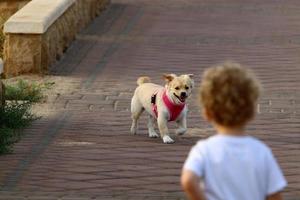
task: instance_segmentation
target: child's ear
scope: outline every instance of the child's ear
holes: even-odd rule
[[[168,83],[172,81],[176,76],[175,74],[164,74],[163,76],[164,80]]]

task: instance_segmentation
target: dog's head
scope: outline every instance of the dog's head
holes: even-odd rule
[[[174,102],[178,104],[183,103],[185,103],[186,100],[191,94],[192,89],[194,86],[193,74],[187,74],[178,76],[174,74],[167,74],[163,76],[166,82],[166,86],[165,86],[168,92],[170,98],[171,97],[172,98]]]

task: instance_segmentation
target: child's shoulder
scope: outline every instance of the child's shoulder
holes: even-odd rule
[[[221,147],[222,145],[233,144],[232,147],[236,146],[236,144],[244,146],[247,146],[260,152],[264,152],[268,153],[272,151],[271,150],[265,143],[258,139],[252,136],[246,136],[240,137],[216,135],[215,135],[203,140],[199,140],[194,147],[195,148],[199,150],[203,150],[212,148],[213,150],[217,145],[217,147]]]
[[[250,145],[255,149],[256,149],[268,152],[271,151],[271,150],[267,144],[266,144],[262,141],[257,138],[256,138],[252,136],[247,136],[248,140],[247,142],[249,146]]]

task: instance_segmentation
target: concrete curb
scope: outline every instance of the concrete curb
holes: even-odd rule
[[[45,33],[48,29],[69,7],[75,3],[75,0],[54,0],[50,1],[44,0],[33,0],[26,5],[20,10],[7,20],[4,26],[4,33],[19,33],[26,34],[24,33],[35,34],[41,34]]]

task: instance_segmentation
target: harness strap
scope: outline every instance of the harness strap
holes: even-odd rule
[[[157,119],[158,115],[157,107],[156,100],[157,94],[159,92],[157,92],[155,93],[151,96],[151,98],[152,110],[156,117]]]
[[[164,89],[162,97],[163,101],[169,112],[169,120],[167,121],[175,121],[181,113],[184,108],[185,108],[185,104],[174,104],[169,98],[166,93],[166,89],[165,91]],[[155,92],[151,97],[152,110],[156,118],[158,117],[158,113],[156,101],[158,92]]]

